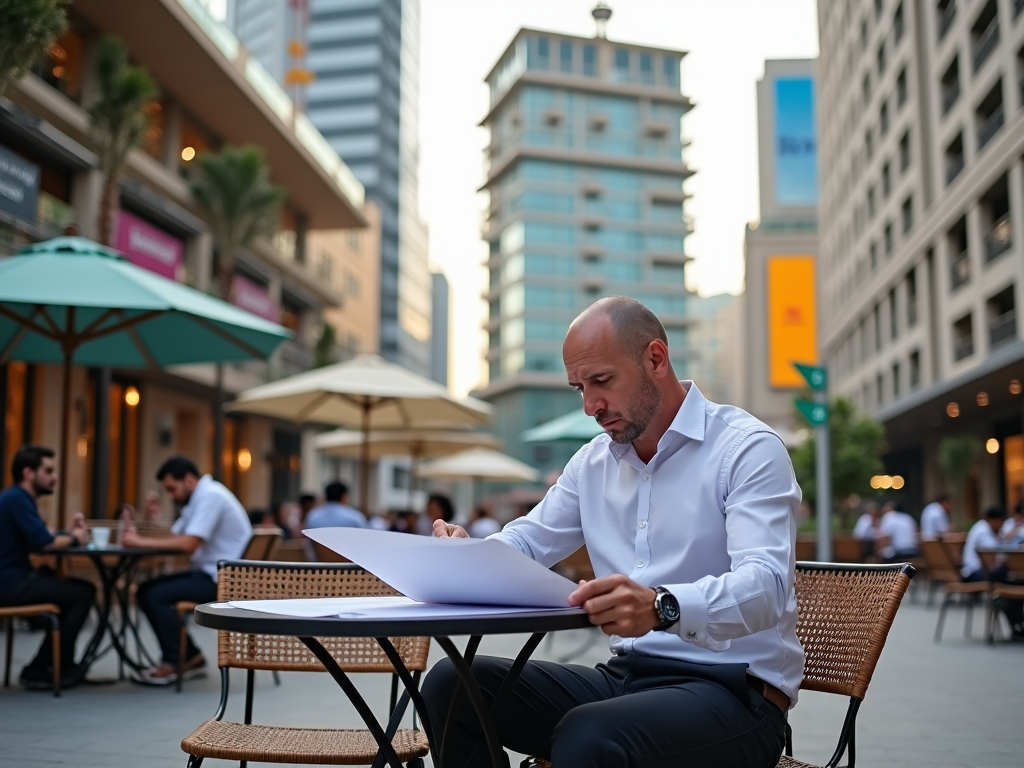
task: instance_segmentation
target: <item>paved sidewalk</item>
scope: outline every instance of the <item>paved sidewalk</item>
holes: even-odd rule
[[[1024,728],[1019,727],[1023,687],[1024,645],[987,646],[980,638],[980,615],[975,615],[975,638],[963,639],[961,611],[953,610],[947,620],[946,638],[940,645],[931,642],[937,611],[908,603],[901,608],[858,722],[858,766],[1014,768],[1024,764]],[[179,741],[216,709],[220,684],[214,670],[207,679],[190,682],[183,693],[142,687],[126,682],[108,686],[75,688],[56,700],[49,694],[24,691],[15,685],[0,691],[0,764],[6,768],[64,766],[87,768],[180,768],[186,764]],[[325,674],[284,674],[281,687],[274,687],[269,673],[259,673],[253,719],[264,723],[328,727],[360,727],[360,721],[333,682]],[[836,696],[805,694],[791,715],[798,758],[824,763],[833,750],[847,703]],[[373,708],[386,709],[390,684],[385,676],[366,676],[356,680]],[[536,657],[554,659],[580,645],[587,633],[572,632],[544,641]],[[513,655],[525,638],[509,636],[484,640],[482,653]],[[15,639],[14,676],[33,651],[41,636],[20,634]],[[244,695],[244,674],[235,672],[227,718],[241,720]],[[200,629],[195,634],[211,662],[217,658],[214,632]],[[577,661],[594,664],[606,658],[606,646],[603,639]],[[109,657],[98,664],[95,675],[114,674],[114,663]],[[431,661],[443,655],[434,645]]]

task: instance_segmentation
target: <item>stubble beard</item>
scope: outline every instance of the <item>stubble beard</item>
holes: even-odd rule
[[[628,444],[639,438],[648,428],[651,422],[661,407],[663,399],[660,391],[648,375],[643,371],[639,391],[628,421],[624,417],[625,426],[618,430],[613,430],[608,433],[612,440],[619,444]]]

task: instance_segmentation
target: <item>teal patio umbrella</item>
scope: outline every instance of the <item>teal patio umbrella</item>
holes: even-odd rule
[[[520,438],[525,442],[552,442],[562,440],[572,440],[587,443],[603,431],[601,427],[593,417],[587,415],[583,410],[578,410],[539,425],[523,432]]]
[[[15,256],[0,261],[0,366],[10,360],[63,365],[63,405],[60,454],[62,471],[66,472],[71,365],[157,369],[187,363],[234,361],[268,357],[290,334],[286,329],[184,285],[159,276],[131,264],[116,251],[80,237],[61,237],[22,248]],[[61,526],[65,516],[65,483],[59,484],[58,513]]]

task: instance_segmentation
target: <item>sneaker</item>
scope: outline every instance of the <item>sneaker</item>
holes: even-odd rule
[[[178,678],[176,667],[163,663],[157,666],[139,673],[133,680],[141,684],[158,687],[162,687],[176,683]],[[197,656],[185,664],[181,680],[186,681],[206,677],[206,662],[202,656]]]
[[[25,667],[22,672],[19,679],[19,683],[28,690],[44,690],[48,691],[53,689],[53,672],[52,667],[46,668],[37,668]],[[61,691],[72,688],[83,680],[85,673],[85,669],[79,665],[73,664],[66,669],[62,669],[60,684]]]

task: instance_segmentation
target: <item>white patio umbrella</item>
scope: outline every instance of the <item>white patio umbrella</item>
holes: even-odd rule
[[[363,355],[349,361],[313,370],[247,390],[226,407],[231,411],[264,415],[298,423],[317,423],[359,430],[362,440],[361,449],[360,498],[365,511],[368,499],[368,472],[371,432],[377,430],[444,429],[487,424],[492,407],[474,398],[458,399],[437,383],[374,355]]]
[[[540,474],[536,469],[501,452],[484,448],[474,448],[449,456],[424,463],[415,474],[420,477],[457,480],[483,480],[521,482],[534,482],[540,480]]]

